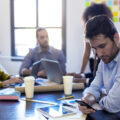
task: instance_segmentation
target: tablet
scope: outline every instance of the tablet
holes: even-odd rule
[[[39,110],[43,115],[54,118],[57,118],[69,115],[75,114],[75,112],[66,108],[61,105],[54,105],[56,106],[52,106],[41,108],[37,108],[38,112]]]
[[[63,83],[63,79],[62,78],[63,74],[58,61],[46,59],[42,58],[41,61],[43,68],[45,69],[48,80],[53,81],[57,83]]]

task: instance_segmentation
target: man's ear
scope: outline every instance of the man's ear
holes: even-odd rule
[[[114,38],[114,40],[117,46],[120,46],[120,41],[119,34],[117,33],[115,33]]]

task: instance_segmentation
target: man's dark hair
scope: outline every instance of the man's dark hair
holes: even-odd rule
[[[46,29],[42,27],[38,27],[40,28],[37,28],[36,33],[36,38],[38,36],[38,32],[43,30],[47,30]]]
[[[84,12],[82,17],[85,24],[89,19],[89,17],[93,17],[97,15],[106,15],[112,19],[113,17],[111,10],[104,4],[99,4],[93,3],[92,5],[86,8]]]
[[[108,37],[113,41],[114,34],[118,31],[117,30],[114,24],[110,18],[108,16],[104,15],[100,15],[93,17],[89,20],[88,21],[86,25],[85,32],[85,36],[87,39],[91,39],[96,36],[100,34],[102,34],[106,37]]]

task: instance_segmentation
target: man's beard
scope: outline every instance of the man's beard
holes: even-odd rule
[[[110,63],[116,56],[119,50],[118,48],[114,46],[116,44],[114,44],[111,52],[111,55],[107,56],[108,55],[104,55],[101,57],[99,58],[103,60],[102,61],[106,64]],[[106,61],[104,61],[105,58],[110,58]]]
[[[42,50],[44,51],[48,51],[49,45],[41,45]]]

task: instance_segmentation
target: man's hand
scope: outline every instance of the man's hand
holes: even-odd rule
[[[88,108],[85,106],[78,105],[79,109],[83,114],[88,114],[96,112],[95,111],[95,110]]]
[[[9,84],[16,83],[20,83],[24,82],[23,79],[22,79],[18,77],[13,77],[8,80],[9,82]]]
[[[82,78],[82,76],[81,75],[74,72],[70,73],[65,74],[67,75],[74,76],[76,78]]]
[[[96,101],[96,99],[94,95],[89,93],[88,93],[83,96],[85,97],[82,97],[82,101],[83,101],[90,105],[94,104]]]
[[[19,78],[15,77],[13,77],[3,82],[2,83],[3,86],[9,84],[17,83],[21,83],[24,82],[23,79],[22,79],[18,77]]]
[[[96,102],[96,99],[92,94],[88,93],[87,95],[86,93],[82,99],[82,101],[83,101],[89,105],[90,105],[90,106]],[[87,114],[95,112],[95,110],[87,108],[88,107],[79,105],[79,110],[83,112],[85,114]]]
[[[42,70],[38,72],[37,75],[39,77],[46,77],[46,73],[45,70]]]
[[[22,75],[25,76],[29,76],[31,74],[31,70],[24,68],[22,71]]]
[[[86,83],[86,78],[75,78],[74,77],[73,82],[78,83]]]

